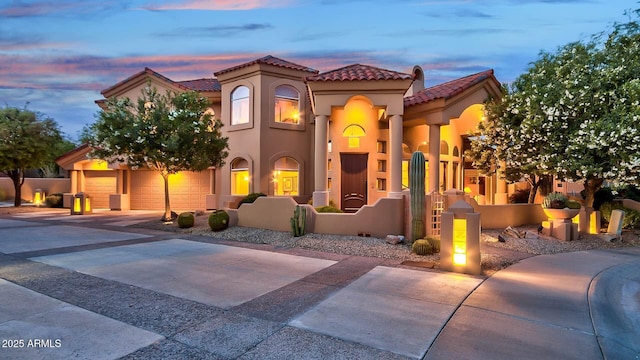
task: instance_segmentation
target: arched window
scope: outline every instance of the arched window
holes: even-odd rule
[[[449,146],[447,142],[445,141],[441,141],[440,144],[440,154],[444,155],[448,155],[449,153]]]
[[[231,163],[231,195],[245,195],[249,194],[249,187],[250,179],[249,164],[247,160],[243,158],[235,158]]]
[[[290,157],[282,157],[277,160],[274,165],[273,175],[274,191],[274,195],[290,196],[299,195],[299,163],[294,159]]]
[[[276,122],[298,124],[300,120],[299,104],[300,96],[299,92],[294,87],[287,85],[281,85],[275,88],[275,116],[274,118]]]
[[[359,148],[360,144],[360,137],[365,137],[365,130],[359,125],[352,124],[346,127],[343,132],[343,136],[348,138],[348,148]]]
[[[232,92],[231,97],[231,105],[232,109],[231,120],[231,125],[245,124],[249,123],[250,97],[250,92],[248,87],[244,86],[239,86]]]
[[[423,154],[428,155],[429,153],[429,147],[428,143],[424,142],[422,142],[418,147],[418,151],[422,152]]]
[[[456,146],[454,146],[452,153],[453,156],[458,157],[460,156],[458,147]]]

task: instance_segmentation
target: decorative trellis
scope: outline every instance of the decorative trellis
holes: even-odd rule
[[[429,235],[439,237],[441,234],[441,216],[445,206],[445,195],[435,192],[430,195],[431,197],[430,206],[431,204],[431,209],[428,213],[430,217],[430,222]]]

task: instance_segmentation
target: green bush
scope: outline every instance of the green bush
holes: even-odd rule
[[[601,217],[604,223],[608,223],[610,222],[612,211],[616,209],[625,211],[622,227],[625,229],[637,228],[640,223],[640,213],[632,209],[626,208],[621,204],[617,203],[607,202],[600,206]]]
[[[267,196],[266,194],[262,193],[250,193],[242,199],[241,198],[240,205],[241,205],[245,203],[253,203],[258,197]]]
[[[45,203],[47,207],[56,208],[62,208],[63,206],[63,194],[61,193],[54,193],[54,194],[47,195],[45,199]]]
[[[530,189],[521,189],[517,191],[509,196],[509,203],[513,204],[516,203],[528,203],[530,193]]]
[[[217,210],[210,214],[208,219],[208,223],[212,231],[219,231],[223,230],[227,228],[229,224],[229,216],[227,212],[223,210]]]
[[[628,199],[640,202],[640,190],[638,187],[631,185],[627,185],[617,190],[620,198]]]
[[[581,203],[575,200],[567,200],[566,205],[569,209],[580,209],[582,205],[581,204]]]
[[[195,222],[195,217],[193,213],[189,212],[182,212],[184,213],[180,213],[177,219],[177,221],[179,228],[189,228],[194,226]]]
[[[343,211],[335,206],[327,205],[328,206],[323,206],[315,208],[318,213],[343,213]]]
[[[600,189],[594,194],[594,200],[593,207],[595,210],[599,210],[602,204],[609,202],[611,202],[614,200],[614,196],[611,188],[607,187],[604,187]]]

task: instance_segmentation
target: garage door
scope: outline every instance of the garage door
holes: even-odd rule
[[[84,173],[85,182],[84,186],[84,190],[91,198],[91,206],[95,209],[109,209],[109,194],[116,194],[116,172],[112,170],[99,171],[93,170],[85,170]]]
[[[169,190],[171,207],[173,211],[191,211],[200,209],[203,210],[206,206],[206,195],[209,194],[209,174],[207,170],[202,172],[182,172],[178,174],[169,176]],[[146,210],[164,210],[164,186],[162,178],[157,172],[145,170],[137,170],[131,172],[131,209]]]

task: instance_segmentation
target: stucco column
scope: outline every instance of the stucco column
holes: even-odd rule
[[[387,196],[394,198],[402,198],[402,153],[403,131],[403,120],[402,115],[391,115],[389,121],[390,134],[389,135],[389,152],[390,170],[389,174],[390,180],[390,190]]]
[[[439,188],[440,150],[440,124],[430,124],[429,127],[429,149],[428,160],[429,164],[428,185],[427,193],[435,192],[439,192]]]
[[[327,148],[328,138],[328,116],[324,115],[315,115],[315,138],[314,161],[314,190],[312,198],[314,207],[325,206],[329,205],[329,193],[327,187],[327,182],[328,172],[327,168],[328,156]]]
[[[70,179],[70,191],[71,193],[75,193],[79,192],[78,189],[78,170],[71,170]]]
[[[507,183],[505,179],[506,162],[501,161],[498,169],[496,178],[497,182],[496,187],[496,192],[494,196],[494,205],[508,204],[508,196]]]

